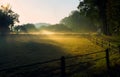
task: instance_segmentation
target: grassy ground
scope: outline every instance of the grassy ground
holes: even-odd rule
[[[4,37],[1,36],[0,39],[0,66],[1,70],[3,68],[13,67],[19,65],[29,64],[37,62],[40,62],[53,59],[60,58],[62,56],[70,56],[83,54],[99,51],[101,51],[105,49],[101,47],[96,45],[87,39],[82,36],[78,34],[77,35],[71,34],[73,35],[67,34],[58,34],[60,35],[54,34],[45,34],[41,35],[29,34],[20,34],[18,35],[11,35]],[[92,68],[92,71],[90,70],[89,72],[97,71],[94,73],[98,73],[99,76],[101,74],[99,70],[101,70],[103,74],[106,68],[105,64],[105,60],[101,60],[91,64],[85,64],[85,65],[90,67],[88,68]],[[82,74],[79,72],[81,67],[82,68],[84,69],[87,67],[81,66],[76,66],[78,67],[71,68],[68,70],[67,71],[73,70],[77,70],[77,73],[74,74],[73,77],[80,77],[83,73]],[[102,54],[98,54],[90,56],[87,57],[89,58],[95,58],[99,56],[105,55],[104,53]],[[82,58],[84,59],[75,59],[70,62],[70,63],[74,63],[77,60],[85,60],[86,57]],[[86,72],[84,76],[86,77]],[[94,63],[94,67],[93,65]],[[89,74],[91,74],[90,72]]]
[[[82,54],[92,52],[98,51],[102,49],[103,48],[99,48],[101,47],[95,45],[88,40],[82,37],[75,36],[57,35],[10,35],[12,36],[2,37],[0,39],[0,52],[1,50],[0,55],[1,62],[0,64],[4,64],[11,63],[11,61],[14,62],[21,62],[25,63],[23,62],[30,61],[30,62],[33,61],[40,61],[56,58],[58,58],[63,55],[71,55]],[[26,58],[26,61],[25,60]]]

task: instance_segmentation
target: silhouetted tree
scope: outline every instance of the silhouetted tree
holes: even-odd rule
[[[34,24],[28,24],[30,23],[26,24],[20,25],[14,27],[14,30],[18,32],[18,31],[21,32],[30,32],[37,31],[37,30]]]
[[[12,30],[12,28],[16,22],[19,22],[18,17],[20,16],[18,14],[12,11],[9,5],[5,6],[2,5],[0,8],[0,32],[3,36],[4,35],[10,32],[10,27]]]
[[[108,0],[107,7],[107,16],[108,24],[110,27],[109,28],[111,33],[116,34],[114,35],[118,34],[116,35],[120,34],[120,0]]]
[[[81,1],[78,7],[78,10],[79,8],[81,14],[88,17],[92,20],[96,20],[98,22],[102,22],[101,27],[103,33],[107,35],[111,35],[114,31],[119,31],[119,29],[117,29],[120,24],[119,22],[120,22],[119,20],[120,16],[119,10],[120,6],[120,0],[84,0],[82,1]]]
[[[104,26],[101,26],[101,28],[104,34],[108,35],[108,27],[106,19],[106,1],[108,0],[84,0],[82,1],[81,1],[78,7],[79,10],[80,8],[80,13],[83,15],[88,17],[92,20],[97,22],[102,21],[102,25]]]

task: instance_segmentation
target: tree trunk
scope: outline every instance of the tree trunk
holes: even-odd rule
[[[0,27],[0,35],[5,36],[9,34],[10,30],[8,27]]]
[[[98,0],[97,4],[98,6],[100,16],[102,20],[103,24],[102,28],[103,34],[107,35],[111,35],[109,31],[109,27],[107,19],[107,0]]]

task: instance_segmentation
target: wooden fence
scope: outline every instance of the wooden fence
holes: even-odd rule
[[[112,43],[109,39],[109,41],[105,39],[101,38],[98,37],[98,35],[94,35],[94,37],[90,34],[82,36],[86,38],[95,44],[105,49],[107,49],[108,52],[106,52],[106,57],[107,55],[106,59],[106,63],[107,67],[110,77],[115,77],[117,76],[114,76],[112,75],[110,63],[112,63],[110,61],[110,57],[111,57],[116,54],[118,54],[118,58],[116,59],[120,59],[119,55],[120,53],[120,44],[117,45]],[[118,71],[120,72],[120,68]],[[119,77],[120,77],[120,74],[119,76],[116,77]]]
[[[91,61],[91,63],[95,61],[102,60],[100,59],[105,59],[106,61],[106,65],[109,72],[110,68],[110,61],[109,57],[110,57],[109,53],[109,49],[107,49],[104,51],[95,52],[91,53],[82,55],[78,55],[69,57],[62,56],[60,59],[56,59],[48,61],[37,63],[30,64],[26,65],[13,67],[11,68],[1,69],[0,72],[0,77],[16,77],[20,75],[23,77],[31,77],[32,76],[36,74],[41,77],[46,77],[46,76],[47,75],[50,75],[48,76],[47,77],[66,77],[69,75],[67,75],[68,73],[66,69],[70,67],[73,67],[77,65],[78,66],[82,64],[90,63]],[[37,65],[38,66],[45,65],[43,64],[53,63],[52,66],[53,64],[53,68],[54,66],[54,62],[59,62],[58,66],[60,67],[56,68],[55,68],[51,70],[46,70],[44,73],[45,75],[41,75],[43,76],[40,75],[43,74],[43,73],[42,71],[38,71],[42,69],[38,67],[37,68],[38,73],[36,73],[32,75],[30,74],[33,73],[35,72],[33,71],[36,71],[36,69],[31,72],[28,72],[28,69],[27,71],[23,71],[24,70],[23,68],[29,67],[33,66],[32,67]],[[102,57],[100,57],[92,60],[82,61],[84,62],[79,62],[76,64],[77,63],[73,64],[72,61],[70,65],[70,62],[68,66],[67,64],[67,60],[81,57],[85,57],[93,54],[98,54],[101,53],[106,54]],[[48,74],[46,73],[50,73],[50,72],[58,73],[54,76],[53,74],[53,73],[52,74]],[[18,71],[18,70],[22,69],[22,71]],[[44,67],[43,69],[45,70],[46,68]],[[86,70],[85,68],[84,70]],[[27,76],[26,74],[27,72]],[[30,75],[31,75],[31,76],[28,76]]]
[[[95,52],[81,55],[69,56],[68,57],[62,56],[61,58],[57,59],[50,60],[48,61],[35,63],[19,66],[12,67],[10,68],[0,69],[0,77],[34,77],[32,76],[37,77],[67,77],[71,76],[71,74],[74,74],[76,72],[81,72],[88,69],[87,67],[92,65],[92,63],[96,62],[96,61],[104,59],[105,60],[106,68],[108,71],[108,75],[111,76],[111,71],[110,73],[111,68],[110,63],[110,49],[116,48],[117,47],[113,47],[110,43],[111,42],[105,43],[104,41],[98,42],[98,39],[92,39],[97,41],[92,41],[98,45],[102,46],[103,47],[107,45],[108,46],[106,50],[102,51]],[[97,57],[93,59],[89,59],[91,57],[89,57],[90,55],[94,55],[95,54],[105,54],[101,57]],[[74,70],[75,66],[78,66],[79,70],[75,71],[72,70]],[[120,54],[120,47],[119,45],[116,51],[118,51],[117,53],[119,52]],[[86,59],[82,60],[83,56]],[[72,71],[74,72],[72,73],[70,72]],[[88,55],[88,58],[87,57]],[[83,66],[84,65],[86,66]]]

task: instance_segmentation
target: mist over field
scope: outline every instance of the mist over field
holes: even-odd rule
[[[120,77],[120,39],[120,25],[119,21],[120,17],[119,12],[120,0],[113,1],[115,0],[108,0],[110,1],[104,0],[67,0],[63,1],[57,0],[39,0],[41,1],[33,0],[35,1],[29,0],[22,0],[18,1],[12,0],[0,0],[0,57],[0,77]]]

